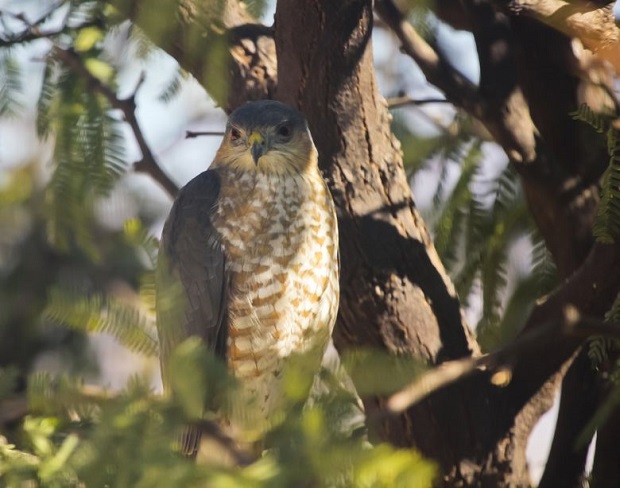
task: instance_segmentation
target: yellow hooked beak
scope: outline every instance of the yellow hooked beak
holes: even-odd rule
[[[266,142],[262,134],[257,131],[253,131],[250,135],[248,139],[248,143],[252,157],[256,165],[257,165],[260,158],[266,151]]]

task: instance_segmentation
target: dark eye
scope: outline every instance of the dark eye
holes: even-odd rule
[[[236,141],[241,137],[241,133],[238,128],[232,127],[230,130],[230,137],[231,141],[235,142]]]
[[[279,127],[277,131],[278,136],[285,139],[289,138],[291,135],[291,131],[290,127],[286,124],[284,124]]]

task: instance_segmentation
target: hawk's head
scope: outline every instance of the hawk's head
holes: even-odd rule
[[[285,104],[275,101],[265,100],[247,103],[234,111],[229,118],[224,138],[215,158],[214,166],[226,166],[247,171],[282,174],[303,173],[317,166],[317,154],[304,116],[298,111]]]

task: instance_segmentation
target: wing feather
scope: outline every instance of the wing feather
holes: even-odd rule
[[[211,222],[220,194],[220,179],[216,170],[207,170],[196,177],[181,189],[165,223],[160,244],[157,274],[157,320],[163,381],[166,388],[167,361],[173,348],[189,336],[199,336],[215,354],[225,360],[227,335],[227,310],[229,274],[226,270],[226,258],[220,235]]]

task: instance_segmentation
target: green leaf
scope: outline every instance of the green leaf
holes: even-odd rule
[[[41,464],[39,471],[39,476],[44,483],[52,481],[61,471],[67,467],[67,462],[78,446],[79,440],[78,436],[74,434],[69,434],[65,439],[55,454]]]
[[[362,396],[377,394],[388,394],[396,392],[411,382],[425,371],[426,367],[420,361],[410,357],[392,355],[384,351],[369,349],[357,349],[353,351],[347,351],[343,356],[342,360],[354,383],[358,392]]]
[[[84,64],[87,70],[96,78],[105,83],[107,83],[113,79],[115,73],[113,68],[111,65],[100,59],[91,57],[84,60]]]
[[[433,486],[436,470],[435,466],[422,458],[415,450],[398,450],[386,444],[382,444],[368,451],[366,456],[362,456],[353,467],[353,486],[360,488],[429,488]]]
[[[7,54],[0,53],[0,83],[0,117],[13,117],[19,114],[23,107],[22,99],[23,91],[23,85],[21,67],[14,57]]]
[[[176,398],[180,403],[187,417],[193,419],[201,419],[206,410],[226,407],[225,394],[226,388],[232,388],[233,383],[230,378],[225,364],[208,351],[203,341],[196,337],[190,337],[177,346],[172,353],[169,363],[168,379],[170,383],[170,388]]]
[[[98,43],[104,38],[104,31],[97,27],[92,26],[90,27],[81,28],[75,40],[73,46],[75,51],[80,52],[85,52],[91,50]]]
[[[137,306],[112,297],[96,294],[85,296],[59,288],[55,288],[50,291],[48,303],[43,313],[43,317],[50,322],[87,332],[108,333],[129,349],[148,356],[155,356],[158,350],[157,342],[153,336],[154,332],[154,324],[153,317],[149,317]]]
[[[593,233],[599,242],[611,244],[615,242],[620,236],[620,138],[617,131],[613,128],[608,129],[608,148],[610,155],[610,160],[609,165],[602,178],[601,199],[597,210],[597,214],[593,226]]]

